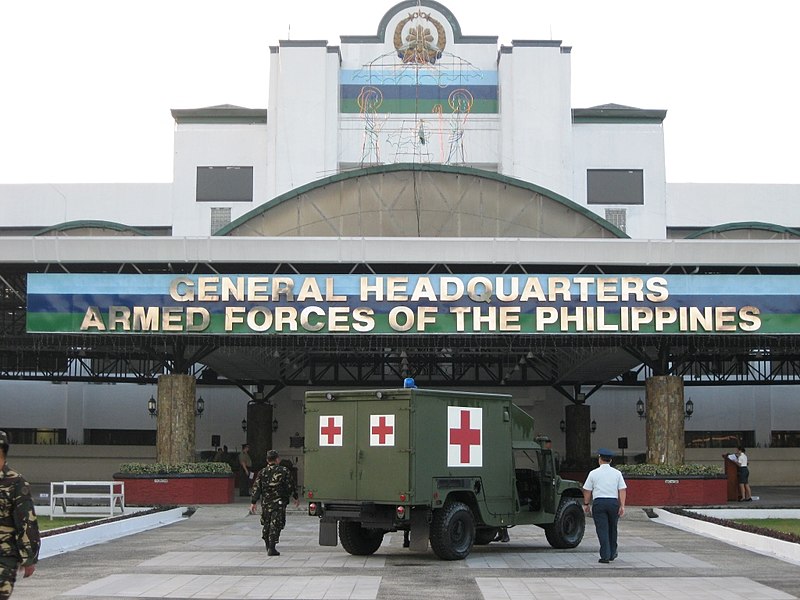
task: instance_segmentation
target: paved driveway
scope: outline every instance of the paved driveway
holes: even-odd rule
[[[381,549],[371,557],[353,557],[338,548],[324,548],[317,545],[317,520],[300,512],[291,513],[280,544],[281,557],[266,557],[257,516],[245,516],[246,504],[200,507],[192,517],[175,524],[43,560],[33,578],[19,582],[13,600],[64,598],[212,598],[393,599],[565,599],[705,599],[746,600],[800,598],[800,567],[659,524],[639,509],[632,509],[621,522],[619,559],[608,565],[597,563],[599,549],[590,520],[584,542],[575,550],[552,550],[540,529],[533,526],[510,529],[511,542],[476,547],[466,561],[444,562],[429,552],[416,554],[402,548],[402,534],[387,535]]]

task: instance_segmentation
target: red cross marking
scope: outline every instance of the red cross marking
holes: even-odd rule
[[[386,444],[386,436],[393,434],[393,427],[386,424],[386,416],[379,416],[379,423],[377,426],[373,426],[371,430],[372,434],[379,436],[379,444]]]
[[[321,429],[321,434],[329,437],[328,438],[327,443],[332,445],[334,442],[334,437],[342,433],[341,427],[335,426],[335,422],[333,417],[329,417],[327,426],[323,426]]]
[[[461,422],[460,429],[450,429],[450,442],[451,444],[460,446],[460,463],[470,463],[470,446],[475,445],[480,445],[481,442],[480,429],[470,429],[470,411],[461,411]]]

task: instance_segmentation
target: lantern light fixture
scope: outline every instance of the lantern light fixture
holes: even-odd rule
[[[147,410],[150,416],[154,418],[158,416],[158,405],[157,401],[152,393],[150,398],[147,402]],[[201,395],[196,401],[195,412],[195,417],[201,417],[204,412],[205,408],[205,402]]]
[[[687,420],[691,418],[694,412],[694,404],[691,397],[686,401],[684,408],[684,419]],[[640,419],[646,419],[646,407],[644,402],[641,397],[640,397],[636,403],[636,412]]]

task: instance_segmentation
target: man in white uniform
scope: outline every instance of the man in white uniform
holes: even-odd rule
[[[600,545],[600,563],[608,563],[617,558],[617,526],[619,517],[624,516],[626,496],[626,485],[623,477],[619,470],[610,466],[614,453],[610,450],[601,447],[598,451],[598,467],[590,472],[583,487],[584,503],[584,509],[587,514],[591,513]]]

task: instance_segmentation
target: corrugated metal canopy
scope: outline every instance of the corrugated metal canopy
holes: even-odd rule
[[[345,172],[293,190],[268,202],[238,219],[217,233],[222,236],[416,237],[567,238],[627,238],[624,232],[585,208],[555,193],[523,181],[472,168],[435,165],[394,164]]]

